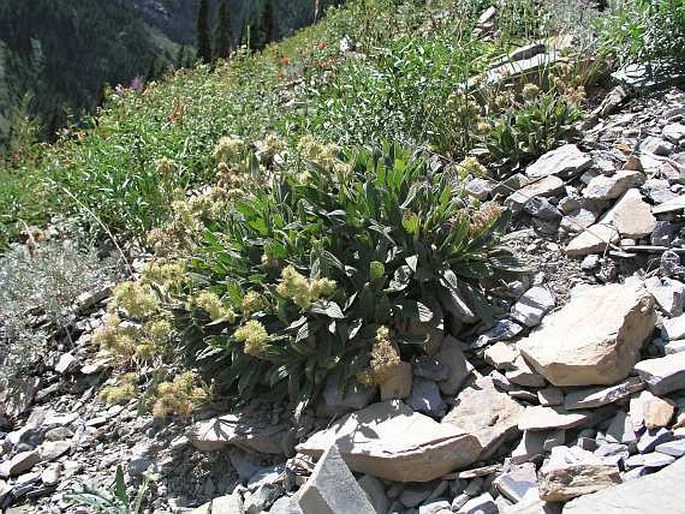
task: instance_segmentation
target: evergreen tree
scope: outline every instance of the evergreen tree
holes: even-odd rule
[[[209,63],[212,59],[212,53],[209,32],[209,0],[200,0],[199,3],[197,21],[197,59],[205,63]]]
[[[214,56],[217,58],[229,58],[231,47],[231,29],[228,4],[227,0],[221,0],[218,6],[215,19],[214,34]]]
[[[175,60],[175,64],[176,68],[182,68],[186,66],[186,46],[184,45],[179,45]]]
[[[264,0],[260,22],[261,24],[261,32],[263,39],[263,46],[277,39],[277,35],[273,5],[272,4],[272,0]]]
[[[272,0],[264,0],[258,9],[249,26],[250,38],[249,45],[252,50],[260,50],[266,46],[266,44],[276,39],[276,34],[275,19]]]

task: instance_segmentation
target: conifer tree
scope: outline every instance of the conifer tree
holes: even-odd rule
[[[266,44],[276,39],[275,17],[272,2],[271,0],[264,0],[258,10],[249,27],[250,31],[250,48],[254,50],[259,50],[265,47]]]
[[[215,18],[214,35],[214,58],[229,58],[231,47],[231,29],[229,13],[228,0],[221,0],[218,6]]]
[[[261,24],[261,29],[260,31],[263,37],[263,47],[268,43],[275,41],[277,37],[274,11],[272,3],[272,0],[264,0],[260,22]]]
[[[197,21],[197,59],[205,63],[209,63],[212,59],[211,43],[209,33],[209,0],[200,0],[199,3]]]

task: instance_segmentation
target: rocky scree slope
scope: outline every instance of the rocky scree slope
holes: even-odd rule
[[[25,382],[25,389],[2,392],[8,431],[1,433],[0,502],[14,512],[69,510],[61,495],[79,482],[107,483],[121,464],[133,490],[149,468],[159,475],[150,492],[154,512],[193,510],[198,513],[319,512],[496,513],[681,512],[682,495],[679,483],[685,461],[685,269],[682,265],[685,196],[685,93],[676,87],[630,100],[626,83],[609,95],[577,144],[567,144],[540,157],[519,174],[500,183],[477,178],[466,190],[484,200],[497,195],[519,215],[509,243],[529,255],[534,272],[508,284],[510,311],[486,330],[453,328],[454,334],[435,333],[426,355],[398,369],[381,385],[380,396],[359,387],[342,395],[333,385],[324,391],[318,411],[307,412],[296,424],[284,406],[253,402],[242,409],[199,420],[190,428],[180,421],[167,424],[137,414],[135,402],[109,408],[96,399],[102,374],[113,363],[96,354],[89,341],[104,316],[108,288],[85,298],[74,344],[63,342],[45,355],[43,375]],[[149,257],[142,256],[133,263],[138,272],[144,268]]]

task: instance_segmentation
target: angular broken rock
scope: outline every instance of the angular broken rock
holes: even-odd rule
[[[336,446],[334,445],[325,452],[317,464],[310,478],[298,493],[298,503],[304,514],[340,514],[348,512],[353,512],[363,514],[375,514],[375,510],[368,500],[364,492],[345,463]]]
[[[448,395],[454,395],[461,389],[464,383],[473,371],[473,367],[469,361],[467,361],[462,350],[462,343],[451,336],[447,336],[444,340],[439,351],[435,357],[442,364],[446,365],[449,369],[448,379],[438,382],[438,386],[443,394]]]
[[[611,385],[627,377],[637,360],[643,343],[652,333],[655,323],[654,299],[643,288],[630,284],[613,284],[596,287],[589,287],[575,291],[569,303],[560,310],[546,317],[540,328],[518,343],[521,353],[535,370],[555,386]]]
[[[257,421],[248,415],[240,413],[241,414],[230,414],[197,423],[189,430],[188,437],[189,441],[200,451],[217,451],[232,445],[262,453],[275,454],[288,453],[290,427],[285,424],[270,425],[267,421],[261,420]]]
[[[683,476],[685,476],[685,459],[681,458],[669,466],[653,474],[575,499],[564,506],[563,514],[624,514],[628,513],[653,514],[682,514],[685,503],[685,489],[682,485]]]
[[[675,407],[673,403],[667,400],[658,397],[648,392],[642,398],[642,407],[645,426],[649,430],[665,427],[669,424],[675,412]]]
[[[568,391],[565,396],[564,402],[564,406],[567,410],[571,410],[593,408],[612,403],[629,396],[635,392],[641,391],[644,387],[644,383],[638,377],[631,377],[615,385],[608,387],[593,387],[595,388]]]
[[[319,413],[323,416],[346,413],[361,409],[370,404],[376,394],[376,390],[353,381],[344,391],[339,386],[335,380],[330,378],[325,382],[322,394],[322,401],[318,407]]]
[[[645,176],[640,171],[630,170],[621,170],[610,176],[600,175],[591,179],[587,186],[583,191],[583,196],[588,199],[593,200],[609,200],[618,198],[625,193],[628,189],[640,186],[645,182]]]
[[[476,339],[470,346],[471,349],[480,349],[493,343],[505,340],[509,340],[521,333],[524,329],[519,324],[507,319],[501,319],[491,328],[485,332],[479,335]]]
[[[6,460],[0,464],[0,478],[5,478],[14,477],[28,471],[41,461],[41,457],[39,451],[31,450],[19,453],[10,459]]]
[[[620,234],[625,237],[638,239],[651,233],[654,229],[656,225],[656,219],[652,213],[652,208],[643,199],[641,194],[638,189],[629,189],[615,205],[599,222],[613,225]]]
[[[680,316],[683,312],[683,307],[685,303],[685,286],[682,282],[666,277],[663,280],[656,276],[645,280],[645,285],[649,293],[653,295],[657,303],[665,312],[671,316]],[[671,321],[667,319],[664,323],[664,327]],[[678,339],[678,337],[672,338],[669,335],[669,339]]]
[[[591,211],[587,209],[582,208],[563,217],[559,226],[570,233],[576,233],[581,232],[595,224],[597,216]]]
[[[537,181],[525,186],[512,194],[505,200],[505,205],[509,207],[514,212],[520,212],[528,201],[532,198],[538,196],[546,197],[551,196],[563,190],[564,186],[563,180],[555,176],[548,176]]]
[[[685,338],[685,314],[682,314],[676,317],[664,320],[662,328],[662,337],[666,340],[677,340]]]
[[[519,465],[515,465],[501,474],[493,481],[493,485],[505,496],[514,502],[519,502],[528,494],[534,492],[537,496],[537,484],[536,469],[534,463],[524,463]]]
[[[685,389],[685,352],[681,352],[668,355],[661,358],[645,360],[640,362],[635,365],[635,370],[638,374],[647,384],[647,388],[656,395],[664,395],[673,391]]]
[[[524,409],[519,403],[512,399],[505,393],[499,392],[495,387],[491,377],[481,377],[459,393],[454,402],[455,406],[442,420],[442,424],[448,424],[456,426],[477,437],[482,447],[481,459],[486,458],[499,448],[502,443],[518,434],[517,424]]]
[[[526,407],[518,423],[518,428],[523,431],[531,431],[553,429],[562,429],[573,428],[584,424],[592,418],[590,412],[579,411],[569,412],[559,407],[553,407],[533,406],[531,407]]]
[[[678,196],[670,200],[664,202],[657,206],[655,206],[652,212],[656,215],[659,214],[663,214],[678,211],[685,209],[685,195],[681,195],[683,196]]]
[[[542,286],[535,286],[528,290],[517,302],[512,308],[511,315],[513,319],[529,327],[533,327],[537,325],[541,322],[543,316],[555,306],[555,302],[553,294],[546,288]]]
[[[61,355],[58,361],[55,365],[55,371],[60,374],[64,374],[74,367],[77,361],[76,357],[70,353],[66,353]]]
[[[551,456],[542,466],[538,474],[539,483],[538,487],[540,498],[546,501],[564,501],[579,496],[595,492],[617,484],[621,482],[618,469],[616,466],[603,463],[600,459],[591,453],[577,447],[571,448],[557,447],[552,450]]]
[[[570,256],[582,256],[593,253],[603,252],[610,244],[616,244],[619,240],[619,233],[613,226],[597,223],[589,227],[571,240],[567,245],[565,249],[566,254]]]
[[[555,175],[565,179],[570,178],[589,168],[592,164],[592,160],[590,156],[579,150],[577,146],[573,144],[566,144],[541,156],[539,159],[528,167],[525,172],[528,177],[533,178],[539,178],[551,175]]]
[[[316,457],[322,455],[331,445],[336,444],[343,458],[352,471],[366,473],[384,479],[402,482],[424,482],[432,480],[456,469],[465,468],[477,459],[482,449],[476,437],[448,423],[438,423],[429,417],[415,412],[399,400],[373,404],[360,411],[345,416],[326,429],[316,433],[303,443],[297,446],[298,451]]]
[[[503,342],[498,342],[486,348],[483,355],[485,361],[496,369],[506,371],[516,369],[514,364],[520,353],[514,345]]]

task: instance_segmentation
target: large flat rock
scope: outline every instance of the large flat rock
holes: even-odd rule
[[[445,417],[442,422],[452,424],[477,437],[483,449],[482,459],[486,458],[499,448],[499,446],[509,438],[518,435],[517,425],[524,409],[521,405],[506,394],[498,391],[490,377],[481,377],[459,393],[455,400],[455,406]]]
[[[617,466],[604,463],[601,459],[589,452],[578,448],[557,447],[552,449],[551,457],[545,461],[538,474],[539,484],[539,495],[542,500],[553,502],[564,501],[579,496],[601,490],[621,482]]]
[[[261,453],[276,454],[288,453],[290,427],[284,424],[270,425],[267,420],[258,420],[247,414],[239,413],[237,414],[229,414],[197,423],[190,428],[188,435],[189,440],[199,451],[217,451],[230,446],[236,446]]]
[[[382,479],[403,482],[424,482],[432,480],[456,469],[465,468],[477,460],[482,449],[477,437],[450,423],[439,423],[427,416],[415,412],[400,400],[372,404],[363,410],[347,415],[326,429],[316,433],[297,447],[298,451],[317,458],[335,443],[351,471],[366,473]]]
[[[642,344],[651,334],[655,325],[654,298],[641,286],[631,283],[622,285],[614,284],[596,287],[587,287],[574,292],[569,303],[560,310],[545,317],[539,329],[520,341],[518,345],[522,354],[534,369],[555,386],[611,385],[626,378],[637,361]]]
[[[558,177],[550,175],[525,186],[511,194],[505,201],[505,205],[515,212],[521,211],[526,203],[532,198],[540,196],[551,196],[563,190],[564,186],[564,181]]]
[[[567,245],[565,249],[566,254],[570,256],[584,256],[589,254],[603,252],[609,246],[618,242],[620,237],[618,232],[615,227],[598,223],[588,227],[582,232],[573,238]]]
[[[555,175],[564,178],[570,178],[589,168],[592,164],[592,158],[587,154],[579,150],[577,146],[573,144],[566,144],[554,150],[550,151],[543,155],[536,161],[527,167],[525,174],[529,177],[535,179],[551,175]]]
[[[685,489],[682,485],[685,474],[685,458],[681,458],[671,465],[656,473],[591,494],[575,499],[564,506],[563,514],[624,514],[628,513],[653,514],[682,514],[685,510]]]

